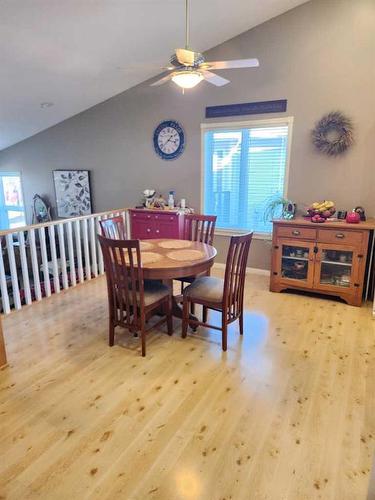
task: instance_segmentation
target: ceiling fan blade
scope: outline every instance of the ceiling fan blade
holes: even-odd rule
[[[195,63],[200,59],[201,55],[202,54],[186,49],[179,48],[175,50],[175,51],[178,62],[186,66],[194,66]]]
[[[165,83],[171,79],[172,78],[172,74],[169,74],[150,84],[150,86],[159,86]]]
[[[205,79],[205,80],[214,85],[220,87],[230,83],[230,81],[209,71],[204,70],[202,73]]]
[[[259,65],[259,60],[255,58],[250,59],[245,59],[233,60],[223,61],[207,62],[202,65],[202,67],[207,67],[207,68],[216,70],[229,69],[243,68],[258,67]]]

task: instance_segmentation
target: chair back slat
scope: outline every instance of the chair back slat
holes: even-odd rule
[[[196,241],[204,243],[211,245],[213,244],[214,234],[217,216],[204,215],[194,214],[189,214],[185,216],[184,238],[192,241]]]
[[[243,307],[243,300],[247,260],[253,233],[249,233],[241,236],[232,236],[227,257],[224,284],[224,308],[227,310],[228,320],[231,320],[237,317],[241,314]]]
[[[122,216],[116,216],[110,218],[104,219],[99,221],[102,233],[103,236],[110,239],[122,240],[126,239],[126,233],[124,220]]]
[[[140,324],[140,312],[144,307],[144,290],[143,273],[141,265],[141,257],[139,240],[129,240],[111,239],[98,235],[98,238],[101,246],[107,280],[109,303],[113,310],[113,314],[117,324],[121,324],[129,328],[138,328]]]

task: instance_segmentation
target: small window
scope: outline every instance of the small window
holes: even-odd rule
[[[226,124],[210,126],[203,125],[203,207],[204,213],[217,215],[217,225],[218,229],[226,230],[253,231],[257,233],[270,233],[272,229],[270,222],[264,220],[264,215],[267,204],[276,196],[286,196],[286,186],[288,155],[291,132],[292,118],[283,121],[278,119],[237,124]]]
[[[26,225],[24,205],[22,191],[21,178],[19,173],[15,172],[8,172],[6,173],[0,173],[0,229],[10,229],[20,227]]]

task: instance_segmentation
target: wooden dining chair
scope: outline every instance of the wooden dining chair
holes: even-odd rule
[[[185,216],[184,227],[184,239],[194,241],[196,241],[211,245],[213,244],[214,234],[217,216],[204,215],[198,214],[189,214]],[[185,283],[191,284],[197,276],[185,276],[176,280],[181,282],[181,293],[183,293]],[[207,276],[207,273],[203,274]],[[194,306],[192,310],[193,313]]]
[[[200,214],[187,214],[184,219],[184,239],[205,243],[211,245],[213,244],[214,234],[217,216],[213,216]]]
[[[249,233],[241,236],[232,236],[228,252],[224,279],[208,276],[198,277],[192,284],[185,288],[183,295],[183,310],[182,337],[186,338],[188,326],[203,326],[222,331],[222,347],[223,351],[227,351],[227,326],[239,318],[239,324],[240,334],[243,335],[243,308],[244,290],[247,260],[253,233]],[[189,319],[189,307],[191,303],[200,304],[203,306],[203,321]],[[207,309],[212,309],[221,312],[221,328],[207,323]]]
[[[122,216],[116,216],[109,218],[100,220],[99,222],[102,234],[105,238],[115,239],[126,240],[126,233],[124,220]]]
[[[172,336],[173,330],[172,307],[172,298],[170,288],[158,281],[144,281],[141,261],[140,244],[139,240],[120,240],[110,239],[97,235],[102,249],[107,281],[109,312],[109,345],[114,346],[115,326],[121,326],[133,333],[140,332],[142,348],[142,356],[146,355],[146,333],[150,330],[145,327],[147,320],[162,308],[166,311],[165,316],[150,328],[155,328],[167,321],[168,334]]]

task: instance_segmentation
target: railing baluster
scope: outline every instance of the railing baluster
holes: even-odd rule
[[[71,285],[75,287],[77,280],[76,276],[75,261],[74,250],[72,225],[71,221],[68,221],[66,226],[67,230],[68,245],[69,263],[69,268]]]
[[[21,266],[22,270],[23,286],[25,297],[26,304],[29,305],[32,303],[31,293],[30,289],[29,272],[27,258],[24,231],[18,232],[18,236],[20,252]]]
[[[56,247],[55,233],[55,229],[53,225],[50,225],[48,228],[49,237],[52,263],[53,276],[55,293],[60,293],[59,267],[58,265]]]
[[[57,226],[58,228],[59,249],[60,251],[60,261],[62,276],[62,280],[63,288],[67,290],[69,286],[68,282],[67,269],[66,254],[65,250],[64,229],[64,225],[65,224],[61,223]]]
[[[40,245],[41,249],[42,265],[44,283],[44,287],[45,293],[47,297],[51,296],[51,290],[49,273],[48,264],[47,250],[45,232],[45,227],[44,227],[39,228]]]
[[[18,280],[16,263],[15,258],[14,247],[13,234],[10,233],[6,235],[7,248],[11,278],[12,283],[13,299],[16,309],[21,309],[21,302],[20,297]]]
[[[104,274],[104,264],[102,252],[98,239],[97,240],[97,249],[99,264],[99,274]],[[101,231],[99,222],[102,218],[103,217],[98,217],[96,221],[97,230],[97,234],[101,234]]]
[[[95,277],[99,276],[98,275],[97,253],[96,249],[97,239],[95,230],[96,228],[95,222],[95,218],[93,216],[89,221],[90,239],[91,258],[92,266],[92,271]]]
[[[40,282],[39,268],[37,252],[35,233],[35,229],[31,229],[29,233],[30,249],[31,258],[33,274],[33,280],[35,297],[37,301],[40,301],[42,298]]]
[[[10,311],[10,307],[7,283],[4,265],[3,255],[2,236],[0,239],[0,282],[1,296],[3,312],[7,315]]]
[[[85,268],[86,280],[91,280],[91,271],[90,256],[88,238],[88,228],[87,219],[83,219],[82,221],[83,243],[84,248]]]
[[[80,228],[80,220],[75,220],[74,226],[75,230],[76,255],[77,255],[78,276],[81,283],[84,282],[84,274],[83,270],[82,253],[81,239]]]

